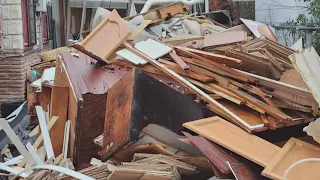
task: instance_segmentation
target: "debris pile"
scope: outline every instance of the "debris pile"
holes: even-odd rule
[[[0,124],[4,131],[21,155],[14,157],[10,154],[10,150],[3,151],[6,159],[0,166],[7,176],[30,179],[128,179],[132,180],[145,179],[207,179],[211,178],[251,180],[268,178],[275,179],[317,179],[317,170],[319,166],[320,151],[317,134],[320,100],[319,79],[316,73],[319,68],[320,57],[313,48],[297,51],[277,43],[277,38],[269,26],[245,19],[241,19],[244,24],[229,28],[212,19],[195,14],[187,15],[188,7],[181,3],[176,3],[133,16],[122,19],[114,9],[111,13],[104,9],[98,9],[89,35],[79,43],[71,41],[70,46],[42,54],[43,62],[29,70],[28,95],[27,111],[36,126],[28,135],[38,137],[34,143],[23,144],[5,119],[0,119]],[[303,132],[303,128],[314,139]]]

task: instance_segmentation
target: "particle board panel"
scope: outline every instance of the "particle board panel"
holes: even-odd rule
[[[222,32],[213,34],[209,34],[204,36],[204,47],[206,47],[222,45],[230,44],[239,42],[240,43],[246,41],[247,41],[247,33],[243,31],[233,31],[231,32]]]
[[[127,38],[130,34],[130,32],[126,25],[124,23],[122,19],[119,15],[116,10],[113,10],[91,33],[79,44],[83,46],[83,47],[97,55],[105,59],[107,59]]]
[[[139,50],[153,59],[157,59],[167,54],[172,51],[172,48],[156,41],[150,38],[145,41],[141,41],[135,44],[135,48]]]
[[[268,164],[261,174],[269,178],[278,180],[282,180],[285,172],[288,167],[292,164],[300,160],[308,158],[320,158],[320,148],[316,146],[295,138],[291,138],[277,154]],[[300,180],[302,179],[315,180],[319,179],[319,174],[320,162],[305,162],[298,165],[292,169],[289,173],[287,177],[288,180]]]
[[[195,121],[184,123],[183,126],[216,143],[252,161],[261,166],[265,167],[280,150],[280,148],[275,145],[256,136],[248,133],[239,127],[219,117],[215,116],[210,118],[202,119]]]

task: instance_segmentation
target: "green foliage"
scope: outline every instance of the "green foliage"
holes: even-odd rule
[[[310,0],[310,2],[308,8],[308,12],[312,17],[313,26],[315,26],[319,27],[320,25],[320,0]],[[304,14],[300,14],[297,18],[296,20],[288,21],[280,25],[289,26],[307,26],[309,20]],[[313,45],[319,54],[320,54],[320,31],[314,31],[313,36]],[[297,33],[297,35],[301,37],[305,37],[305,32],[303,31],[298,31],[294,29],[290,31],[292,32],[290,33]]]

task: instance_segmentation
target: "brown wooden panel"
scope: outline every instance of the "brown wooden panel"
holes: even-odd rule
[[[86,49],[103,58],[107,59],[127,38],[130,34],[130,32],[124,23],[119,15],[116,10],[113,10],[91,33],[81,42],[81,45],[86,48]],[[100,43],[102,42],[109,42],[107,43]]]
[[[320,158],[320,148],[314,145],[305,142],[295,138],[291,138],[277,154],[268,164],[261,174],[269,178],[278,180],[282,180],[285,172],[288,167],[295,162],[303,159],[310,158]],[[300,180],[304,179],[309,180],[319,180],[319,174],[320,162],[305,162],[293,168],[289,173],[287,177],[288,180]]]
[[[131,115],[133,94],[134,75],[135,71],[129,73],[114,85],[108,92],[108,97],[106,103],[107,110],[106,111],[104,129],[105,134],[104,137],[103,149],[110,151],[114,151],[118,148],[122,146],[129,141],[129,123]]]
[[[69,88],[67,87],[63,87],[53,86],[51,92],[50,114],[50,120],[53,116],[57,116],[59,117],[57,121],[51,129],[50,131],[50,135],[53,148],[56,157],[60,155],[62,152],[64,139],[65,125],[67,119],[68,99]]]
[[[265,167],[280,150],[280,148],[275,145],[256,136],[248,133],[242,129],[234,125],[219,117],[215,116],[210,118],[184,123],[183,126],[197,133],[230,150],[264,167]]]

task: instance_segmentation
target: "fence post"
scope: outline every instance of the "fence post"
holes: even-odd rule
[[[308,48],[312,46],[312,38],[313,30],[311,29],[307,29],[306,32],[306,41],[305,48]],[[307,27],[311,27],[313,26],[312,19],[307,23]]]

